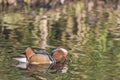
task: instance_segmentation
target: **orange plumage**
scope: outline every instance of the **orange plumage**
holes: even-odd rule
[[[57,48],[53,51],[53,52],[52,56],[51,56],[46,53],[39,53],[37,50],[37,53],[30,48],[27,48],[26,51],[26,57],[29,63],[32,64],[48,64],[56,62],[60,62],[63,58],[66,59],[67,54],[67,50],[63,48],[59,47]]]
[[[28,63],[37,64],[42,64],[51,63],[51,62],[48,56],[47,56],[40,54],[35,54],[35,52],[32,52],[34,51],[30,48],[27,48],[26,50],[26,54],[27,60],[30,62]]]

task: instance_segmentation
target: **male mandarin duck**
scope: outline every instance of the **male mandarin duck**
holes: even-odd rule
[[[49,55],[45,52],[40,52],[35,50],[35,51],[30,48],[27,48],[26,51],[25,56],[27,57],[21,58],[13,58],[21,62],[24,62],[32,64],[49,64],[59,62],[63,59],[66,60],[67,59],[67,55],[68,51],[65,49],[61,47],[59,47],[53,50],[51,55]]]

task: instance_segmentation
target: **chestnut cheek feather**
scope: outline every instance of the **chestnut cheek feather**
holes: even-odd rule
[[[66,55],[62,56],[65,58],[63,59],[67,59],[67,56]]]

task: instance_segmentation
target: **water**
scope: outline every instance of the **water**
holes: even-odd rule
[[[91,10],[93,8],[89,5],[92,4],[92,0],[88,6],[84,6],[83,2],[82,1],[74,4],[70,3],[63,8],[50,10],[47,11],[42,8],[37,9],[35,10],[31,9],[27,9],[27,7],[24,7],[24,9],[20,11],[21,10],[14,9],[17,11],[11,10],[1,12],[0,17],[0,80],[120,80],[120,76],[119,78],[120,72],[120,37],[119,32],[120,28],[118,19],[119,14],[117,13],[118,9],[114,7],[118,5],[114,3],[110,8],[108,7],[111,3],[104,2],[100,2],[96,3],[97,7],[95,9]],[[18,56],[24,53],[26,48],[28,47],[32,47],[33,49],[45,51],[49,52],[54,48],[58,46],[64,46],[68,51],[69,52],[68,56],[68,60],[63,64],[41,65],[31,65],[19,63],[11,57]],[[24,67],[19,67],[24,64]],[[88,11],[86,8],[83,7],[88,7]]]
[[[24,38],[18,36],[20,35],[14,32],[14,36],[12,38],[8,37],[6,37],[10,39],[6,39],[5,36],[9,35],[13,35],[11,33],[7,34],[1,35],[0,42],[0,79],[3,80],[65,80],[63,79],[70,80],[98,80],[119,80],[120,78],[119,76],[120,72],[119,73],[120,68],[119,57],[120,57],[119,52],[119,46],[117,43],[120,41],[116,41],[112,44],[112,48],[107,51],[103,53],[99,53],[99,56],[98,54],[99,50],[94,50],[94,44],[87,47],[90,47],[91,51],[87,50],[89,48],[86,48],[80,51],[76,47],[72,47],[76,50],[69,49],[68,47],[69,55],[69,59],[66,64],[66,65],[68,69],[65,73],[61,73],[61,71],[46,71],[46,69],[50,66],[48,65],[32,66],[28,66],[28,68],[26,69],[20,69],[15,67],[15,65],[18,65],[18,62],[12,59],[13,56],[17,56],[20,55],[25,52],[25,49],[30,46],[31,47],[38,50],[41,49],[36,45],[33,44],[31,40],[35,40],[32,36],[31,39],[30,39],[26,37],[25,40],[21,40]],[[49,47],[45,49],[47,52],[48,50],[53,47]],[[23,33],[26,34],[30,34],[27,31]],[[69,47],[66,43],[64,43],[66,46]],[[18,29],[21,31],[23,31],[23,29]],[[95,53],[90,53],[93,52]],[[5,31],[7,31],[6,29]],[[53,46],[52,44],[51,46]],[[86,51],[83,51],[84,50]]]

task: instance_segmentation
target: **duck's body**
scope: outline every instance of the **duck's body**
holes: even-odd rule
[[[26,51],[26,57],[29,63],[34,64],[48,64],[53,62],[51,61],[48,54],[44,52],[42,53],[43,52],[33,51],[31,48],[27,48]]]
[[[59,62],[64,58],[65,60],[67,55],[67,50],[63,48],[58,47],[58,48],[55,49],[51,52],[53,52],[52,55],[49,55],[45,52],[34,51],[30,48],[27,48],[26,51],[25,56],[27,57],[19,58],[13,58],[21,62],[27,62],[31,64],[49,64]]]

